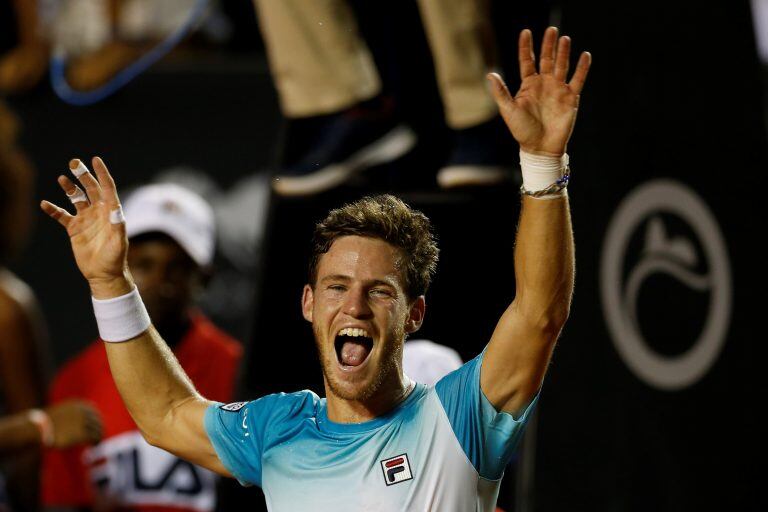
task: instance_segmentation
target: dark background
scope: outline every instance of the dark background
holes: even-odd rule
[[[577,247],[577,285],[570,319],[559,344],[542,393],[533,442],[527,443],[532,492],[514,491],[515,471],[510,471],[499,502],[508,508],[525,493],[528,510],[766,510],[762,484],[765,444],[759,419],[766,391],[761,367],[766,355],[761,322],[764,303],[762,177],[767,169],[764,91],[748,3],[648,2],[633,5],[576,3],[528,6],[498,1],[493,4],[501,55],[509,77],[515,77],[516,38],[521,26],[533,27],[536,40],[551,19],[573,38],[575,50],[588,49],[595,57],[569,151],[575,178],[569,188]],[[268,220],[252,279],[252,314],[219,320],[246,343],[247,353],[240,394],[243,399],[274,391],[307,388],[322,391],[309,325],[300,317],[299,298],[305,279],[311,229],[328,209],[368,192],[393,191],[433,219],[441,245],[440,271],[427,298],[429,313],[421,335],[456,348],[466,360],[482,349],[514,291],[512,248],[520,204],[514,186],[485,191],[439,192],[433,184],[436,171],[446,155],[447,137],[429,55],[414,2],[357,2],[361,24],[384,76],[386,88],[398,98],[402,116],[419,132],[419,147],[403,160],[375,171],[372,178],[310,200],[271,200],[265,207]],[[121,187],[141,183],[163,168],[187,164],[206,171],[223,190],[248,174],[269,172],[278,151],[290,140],[291,128],[281,118],[257,29],[247,8],[228,6],[242,11],[236,37],[227,52],[200,52],[194,59],[168,58],[116,95],[92,107],[70,107],[55,98],[47,86],[8,101],[24,122],[23,143],[38,169],[37,198],[61,199],[55,180],[71,157],[103,156]],[[608,224],[619,202],[637,185],[661,177],[675,179],[697,192],[714,214],[728,246],[733,287],[732,315],[727,340],[714,366],[695,384],[678,391],[660,391],[637,378],[614,350],[603,316],[599,287],[600,257]],[[36,290],[47,318],[56,362],[61,364],[96,336],[86,285],[77,272],[62,229],[38,213],[33,237],[14,270]],[[686,350],[707,312],[701,300],[686,303],[664,286],[649,290],[640,305],[660,353],[677,354]],[[259,493],[227,484],[221,499],[223,510]]]

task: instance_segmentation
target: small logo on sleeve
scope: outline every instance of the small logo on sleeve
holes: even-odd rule
[[[220,409],[227,411],[234,412],[238,411],[244,407],[249,402],[233,402],[235,403],[231,403],[224,405],[220,405]]]
[[[383,472],[385,481],[387,486],[393,485],[401,482],[413,479],[413,478],[407,454],[403,454],[380,461]]]

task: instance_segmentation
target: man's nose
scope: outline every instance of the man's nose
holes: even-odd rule
[[[343,312],[349,316],[356,318],[366,318],[371,316],[372,312],[368,304],[367,295],[364,290],[355,288],[349,290],[345,298]]]

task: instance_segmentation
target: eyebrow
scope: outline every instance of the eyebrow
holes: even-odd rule
[[[353,280],[350,276],[339,274],[334,274],[332,275],[328,275],[321,279],[320,283],[325,283],[331,281],[349,282]],[[369,286],[384,285],[392,288],[396,288],[396,285],[392,282],[380,279],[373,279],[364,283]]]

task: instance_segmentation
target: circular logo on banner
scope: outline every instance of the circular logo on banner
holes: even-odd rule
[[[602,305],[609,333],[621,358],[640,379],[651,386],[664,390],[677,390],[690,386],[702,378],[715,362],[725,342],[731,314],[731,273],[725,242],[715,218],[703,200],[689,187],[671,180],[656,180],[644,184],[632,191],[620,204],[609,226],[601,257],[600,282]],[[661,274],[673,279],[681,285],[696,292],[708,294],[707,308],[702,329],[694,343],[684,353],[671,356],[654,351],[642,334],[642,320],[638,312],[638,300],[641,288],[649,278]],[[684,236],[668,236],[664,215],[680,218],[697,240]],[[642,249],[636,263],[627,262],[629,245],[640,229],[644,229]],[[679,322],[692,321],[681,312]]]

